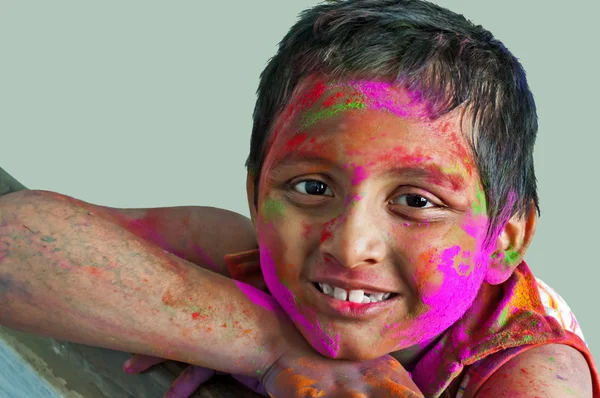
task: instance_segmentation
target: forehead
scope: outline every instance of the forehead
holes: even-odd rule
[[[431,121],[428,104],[419,93],[412,93],[403,88],[382,81],[364,80],[327,81],[318,76],[312,76],[302,81],[297,87],[291,99],[274,124],[267,153],[273,162],[282,157],[313,157],[317,155],[332,158],[339,157],[341,150],[346,156],[351,155],[360,158],[362,154],[373,162],[373,156],[378,155],[377,160],[403,163],[401,158],[413,160],[421,159],[426,163],[440,163],[447,168],[457,166],[473,176],[474,167],[468,141],[461,127],[461,114],[455,111]]]

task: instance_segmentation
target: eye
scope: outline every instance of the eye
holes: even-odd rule
[[[404,194],[397,197],[392,200],[391,204],[395,205],[399,205],[411,207],[416,208],[425,208],[436,207],[436,205],[432,203],[426,198],[420,195],[416,194],[412,194]]]
[[[305,180],[293,185],[293,188],[298,192],[309,195],[320,196],[334,196],[331,188],[324,183],[320,181],[316,180]]]

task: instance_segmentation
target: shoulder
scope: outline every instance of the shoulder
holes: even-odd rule
[[[475,397],[480,398],[510,396],[545,397],[549,398],[569,396],[586,397],[592,397],[592,381],[590,368],[584,356],[574,348],[563,344],[550,344],[536,347],[528,350],[512,358],[498,369],[485,383]]]

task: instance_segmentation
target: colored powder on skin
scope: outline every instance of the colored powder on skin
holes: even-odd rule
[[[332,116],[338,113],[352,109],[364,109],[365,105],[363,102],[355,101],[348,104],[337,104],[325,109],[320,110],[316,112],[310,113],[303,115],[300,124],[300,129],[305,129],[324,119]]]
[[[337,220],[337,218],[333,218],[333,219],[325,223],[324,222],[323,229],[321,235],[320,242],[323,243],[328,240],[332,237],[332,234],[333,226]]]
[[[411,99],[410,103],[399,104],[389,97],[392,86],[389,82],[369,81],[360,80],[352,82],[351,85],[355,87],[365,94],[368,104],[369,109],[381,110],[389,112],[396,116],[403,118],[410,117],[422,117],[428,115],[427,109],[423,107],[424,103],[422,96],[415,92],[408,93]]]
[[[264,245],[260,245],[259,250],[260,250],[261,266],[265,282],[273,296],[288,315],[295,323],[300,325],[308,332],[313,332],[313,335],[320,344],[318,348],[325,352],[332,358],[336,358],[339,351],[339,344],[340,338],[339,333],[332,338],[323,331],[317,321],[313,324],[301,313],[297,307],[295,299],[291,291],[278,281],[276,266],[268,250]],[[314,311],[312,311],[315,317]]]
[[[444,272],[444,276],[447,276],[448,269],[450,268],[454,269],[454,260],[455,258],[461,250],[460,245],[455,245],[451,247],[444,250],[441,255],[441,262],[437,265],[438,269]],[[427,305],[435,304],[437,301],[437,291],[441,284],[434,284],[436,285],[428,284],[429,290],[428,292],[424,292],[422,299],[423,303]],[[436,287],[435,291],[431,291],[434,286]]]
[[[343,96],[344,93],[341,91],[334,94],[329,97],[323,102],[322,107],[326,108],[332,106],[336,100]]]
[[[302,133],[296,135],[287,141],[286,145],[286,149],[289,150],[293,150],[297,148],[303,143],[306,141],[307,137],[308,137],[306,133]]]
[[[278,311],[278,306],[274,299],[270,296],[263,292],[257,289],[252,286],[239,281],[235,281],[236,284],[239,290],[243,293],[255,304],[269,311],[274,313]]]
[[[261,208],[261,215],[266,222],[272,221],[284,215],[285,211],[285,207],[282,202],[271,198],[266,198],[263,202]]]
[[[322,96],[326,88],[326,85],[324,81],[318,81],[306,94],[302,95],[299,101],[301,105],[299,111],[301,112],[313,106]]]
[[[358,195],[348,195],[346,198],[344,203],[344,207],[346,207],[350,205],[354,206],[353,207],[358,205],[359,202],[362,198],[362,196],[357,194]]]
[[[364,167],[360,166],[358,166],[354,168],[354,173],[353,178],[351,182],[353,186],[357,185],[367,178],[368,175]]]
[[[482,191],[480,187],[477,188],[476,196],[476,200],[472,204],[472,210],[474,215],[486,215],[487,210],[486,207],[485,193]]]
[[[506,262],[510,265],[514,265],[519,259],[519,255],[517,251],[512,248],[512,246],[509,246],[505,253]]]
[[[466,263],[462,263],[456,268],[455,268],[457,272],[460,276],[469,276],[473,270],[473,265],[465,264]]]
[[[191,314],[193,320],[205,319],[206,317],[205,315],[201,315],[199,312],[195,312]]]

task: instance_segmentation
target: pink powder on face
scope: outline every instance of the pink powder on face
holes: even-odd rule
[[[359,184],[364,180],[366,179],[368,175],[364,167],[362,166],[356,166],[354,169],[354,173],[352,181],[351,181],[353,186],[355,186]]]
[[[338,332],[334,337],[329,336],[321,327],[316,319],[316,315],[314,311],[305,309],[315,320],[314,324],[309,321],[304,314],[301,313],[295,302],[293,293],[284,285],[279,282],[275,264],[268,250],[264,245],[259,245],[260,252],[261,266],[265,282],[276,300],[296,325],[304,329],[311,337],[313,347],[323,354],[335,359],[339,351],[339,345],[340,337]]]
[[[390,95],[392,88],[397,88],[392,86],[389,82],[369,81],[360,80],[349,83],[366,95],[366,103],[369,109],[384,110],[402,118],[416,118],[428,116],[427,108],[420,92],[411,92],[407,94],[411,101],[406,103],[397,103]]]

